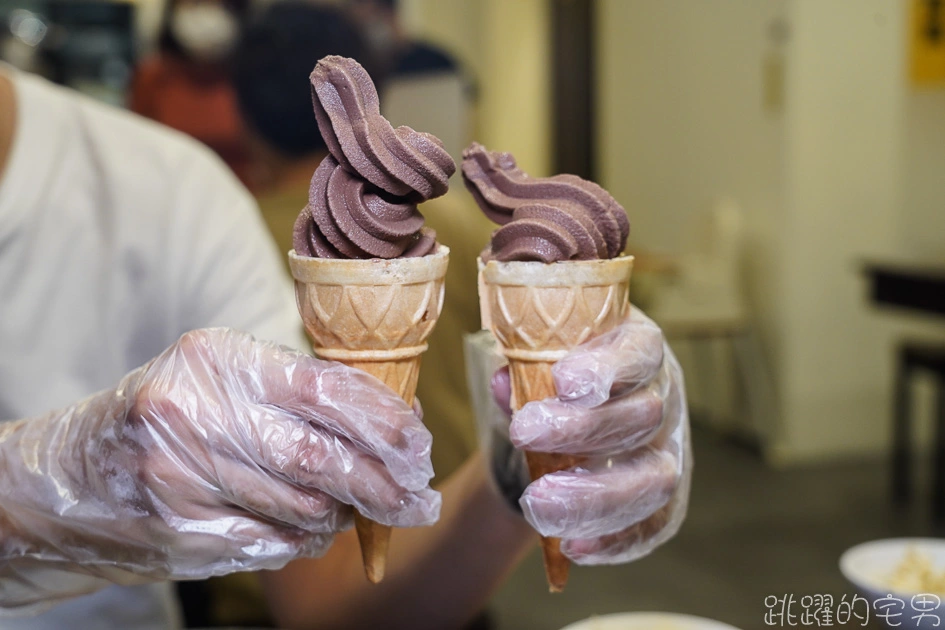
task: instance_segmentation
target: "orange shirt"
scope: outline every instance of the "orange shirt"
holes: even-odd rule
[[[218,153],[243,182],[247,183],[249,168],[247,152],[244,144],[243,123],[239,114],[236,97],[231,85],[224,75],[207,72],[202,74],[187,67],[185,62],[163,55],[157,55],[143,61],[138,68],[132,86],[130,106],[133,111],[187,134],[202,142]]]

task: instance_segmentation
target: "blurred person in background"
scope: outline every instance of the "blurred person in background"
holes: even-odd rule
[[[251,197],[212,151],[180,133],[0,64],[0,391],[0,618],[0,628],[16,630],[58,629],[72,627],[158,630],[178,627],[178,611],[169,580],[190,580],[242,570],[277,569],[293,558],[321,555],[337,532],[350,526],[350,506],[363,501],[372,518],[419,525],[436,521],[439,499],[423,479],[432,477],[430,438],[416,412],[374,378],[291,349],[304,347],[292,291]]]
[[[243,138],[243,126],[235,100],[230,78],[230,58],[251,8],[251,0],[169,0],[165,10],[156,53],[142,60],[133,79],[129,103],[133,111],[187,134],[213,149],[244,183],[251,187],[255,184]]]

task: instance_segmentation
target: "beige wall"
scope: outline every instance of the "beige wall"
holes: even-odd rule
[[[778,234],[783,229],[784,105],[774,95],[783,79],[786,1],[731,0],[699,2],[687,0],[600,0],[598,17],[600,73],[599,143],[602,183],[626,206],[631,218],[630,249],[680,251],[687,224],[714,199],[724,196],[736,198],[745,211],[748,257],[747,278],[768,353],[777,354],[780,338],[779,313]],[[696,403],[709,396],[706,388],[715,385],[727,391],[735,385],[722,379],[693,378],[691,395]]]
[[[945,259],[945,87],[932,88],[910,88],[907,93],[905,104],[904,188],[902,208],[903,220],[900,235],[904,249],[920,255]]]
[[[907,4],[882,0],[793,1],[791,5],[792,38],[790,55],[785,202],[788,227],[785,236],[792,249],[784,254],[784,304],[781,390],[786,429],[777,454],[787,461],[883,451],[889,442],[894,349],[902,337],[942,338],[944,331],[935,319],[868,308],[867,285],[859,273],[865,258],[909,258],[935,255],[945,259],[945,220],[941,209],[945,186],[939,174],[945,162],[945,107],[941,92],[914,90],[907,82]]]
[[[771,45],[768,30],[785,3],[742,0],[695,2],[688,0],[600,0],[598,16],[600,73],[599,139],[602,184],[627,206],[635,225],[633,242],[646,247],[673,250],[679,246],[679,227],[693,212],[718,195],[737,195],[744,205],[767,213],[779,203],[781,115],[775,111],[766,111],[762,105],[762,63]]]
[[[406,0],[403,4],[403,16],[409,31],[418,36],[440,44],[452,51],[476,74],[479,90],[475,138],[491,149],[513,152],[522,168],[535,175],[546,175],[550,166],[550,130],[549,20],[548,3],[544,0]]]
[[[884,443],[888,426],[892,331],[889,322],[868,312],[859,267],[865,257],[888,255],[896,252],[897,212],[900,207],[900,169],[902,134],[905,4],[876,0],[832,0],[828,2],[793,1],[791,5],[791,40],[789,57],[785,189],[785,228],[782,234],[783,301],[781,384],[785,432],[777,454],[786,460],[875,450]]]
[[[602,182],[627,206],[634,224],[632,245],[678,251],[681,228],[709,199],[722,194],[738,198],[746,212],[750,239],[749,288],[776,377],[782,421],[772,457],[783,462],[878,452],[888,443],[893,349],[902,335],[942,336],[933,321],[868,309],[861,264],[868,257],[924,254],[945,256],[945,91],[913,91],[905,81],[906,4],[884,0],[785,0],[780,2],[600,0]],[[765,107],[765,95],[776,81],[779,54],[784,66],[784,108]],[[790,36],[782,47],[771,27],[782,19]]]

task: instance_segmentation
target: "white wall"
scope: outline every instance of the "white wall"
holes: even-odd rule
[[[832,0],[828,2],[793,1],[791,5],[791,36],[788,78],[787,156],[783,266],[783,307],[781,384],[785,429],[778,453],[782,458],[793,459],[869,451],[881,447],[887,432],[889,414],[890,356],[893,340],[891,324],[867,310],[860,267],[865,257],[895,254],[897,242],[897,213],[901,205],[901,154],[904,90],[905,4],[878,0]]]
[[[746,212],[750,236],[749,287],[775,375],[783,422],[771,455],[782,462],[879,452],[888,443],[893,352],[902,335],[942,336],[941,326],[918,317],[870,309],[860,268],[867,258],[909,255],[945,255],[945,91],[911,89],[906,82],[906,3],[883,0],[686,1],[601,0],[601,151],[603,183],[626,205],[633,221],[632,246],[678,251],[681,229],[709,198],[722,194],[738,198]],[[784,108],[765,108],[764,99],[779,52],[784,60]],[[775,36],[781,18],[789,35],[783,49]]]
[[[904,164],[901,243],[903,249],[921,256],[945,259],[945,87],[929,88],[908,88],[905,104],[905,143],[903,151]]]
[[[600,110],[599,139],[602,183],[627,207],[635,226],[633,242],[648,247],[671,250],[678,248],[679,227],[693,212],[717,195],[734,195],[755,212],[768,212],[779,203],[781,116],[762,108],[762,62],[770,46],[769,27],[783,9],[783,2],[758,2],[751,0],[696,2],[689,0],[601,0],[599,7]]]
[[[416,0],[405,0],[402,8],[405,25],[413,35],[441,44],[456,54],[476,74],[479,90],[475,138],[490,149],[513,152],[520,166],[531,174],[540,176],[550,174],[550,77],[549,6],[546,0]]]
[[[747,279],[768,352],[776,355],[780,338],[776,234],[783,230],[784,126],[783,104],[765,102],[768,88],[776,89],[783,78],[786,1],[724,0],[693,2],[689,0],[600,0],[599,5],[599,145],[602,182],[627,209],[631,219],[630,249],[680,251],[685,226],[716,197],[731,196],[742,205],[749,239]],[[692,379],[692,396],[699,398],[704,386],[725,385],[725,380]]]

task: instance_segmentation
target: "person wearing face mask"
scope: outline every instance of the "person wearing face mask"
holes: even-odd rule
[[[250,0],[170,0],[167,6],[157,54],[143,60],[135,73],[130,98],[130,108],[135,112],[190,135],[215,151],[243,182],[251,187],[254,182],[243,139],[243,126],[229,79],[228,62],[250,8]]]

